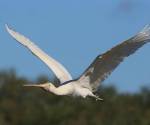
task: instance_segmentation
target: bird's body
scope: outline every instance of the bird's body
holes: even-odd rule
[[[103,100],[99,98],[92,93],[92,89],[83,87],[81,85],[78,81],[70,80],[72,81],[68,81],[67,84],[63,84],[58,87],[55,87],[52,83],[48,83],[36,85],[23,85],[25,86],[40,87],[43,89],[56,95],[62,96],[65,95],[78,96],[82,96],[80,97],[86,98],[88,96],[94,97],[98,100]]]
[[[147,26],[140,32],[133,37],[129,39],[114,47],[108,51],[103,54],[99,55],[93,62],[85,71],[81,76],[74,80],[73,80],[71,76],[64,66],[54,59],[45,53],[32,42],[27,38],[11,29],[6,25],[6,28],[10,35],[20,43],[26,47],[28,49],[36,56],[40,59],[53,71],[56,76],[60,81],[60,86],[56,87],[51,83],[49,82],[44,84],[40,84],[36,85],[37,84],[28,85],[24,85],[27,86],[38,87],[43,89],[49,92],[53,93],[57,95],[65,95],[80,96],[84,98],[88,96],[94,97],[98,100],[103,100],[97,96],[92,93],[96,91],[97,91],[98,88],[101,82],[105,80],[118,65],[127,57],[132,54],[141,47],[145,44],[150,41],[150,27],[148,26]]]
[[[60,89],[62,87],[63,88],[68,85],[69,85],[69,88],[72,88],[71,91],[72,89],[72,93],[70,93],[74,96],[81,96],[85,98],[85,97],[89,95],[89,96],[93,96],[92,95],[91,91],[92,93],[92,89],[84,87],[82,87],[80,83],[77,81],[72,81],[67,84],[60,86]],[[72,87],[70,87],[70,86],[71,86]]]

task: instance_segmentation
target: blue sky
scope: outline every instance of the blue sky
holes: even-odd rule
[[[27,0],[23,1],[19,0],[0,0],[0,40],[1,44],[0,49],[0,55],[1,59],[0,66],[0,70],[12,68],[16,69],[19,76],[24,76],[31,79],[36,79],[39,75],[44,74],[51,77],[53,75],[46,66],[23,47],[12,39],[6,31],[4,25],[6,23],[35,42],[43,50],[66,66],[66,68],[70,71],[74,78],[78,77],[93,60],[97,55],[106,51],[117,44],[131,37],[143,28],[145,24],[150,24],[150,0],[114,0],[110,1],[102,0],[41,0]],[[150,51],[150,45],[147,44],[136,53],[125,60],[112,74],[103,84],[108,85],[113,84],[121,91],[130,92],[134,92],[140,89],[141,86],[145,86],[150,87],[150,59],[149,55]]]

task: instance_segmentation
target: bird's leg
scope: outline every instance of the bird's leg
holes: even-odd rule
[[[93,96],[96,98],[96,101],[100,100],[101,102],[103,99],[96,95]]]
[[[93,94],[94,93],[90,93],[89,97],[90,96],[91,96],[95,98],[97,102],[97,100],[98,100],[102,101],[103,99],[98,96]]]

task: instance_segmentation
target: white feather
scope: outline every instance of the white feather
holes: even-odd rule
[[[14,31],[15,30],[10,29],[7,25],[5,25],[8,32],[13,38],[26,47],[36,56],[40,59],[53,71],[56,76],[60,81],[62,83],[66,81],[72,80],[72,78],[68,71],[66,70],[64,66],[57,61],[51,57],[49,56],[44,52],[37,46],[27,38],[19,33]]]

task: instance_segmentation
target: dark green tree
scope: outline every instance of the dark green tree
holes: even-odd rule
[[[23,84],[31,83],[43,83],[48,81],[48,78],[45,76],[41,76],[36,79],[38,80],[30,81],[22,77],[18,77],[14,70],[7,71],[1,71],[0,74],[0,125],[60,125],[150,125],[150,90],[146,87],[141,88],[141,91],[133,94],[123,93],[118,93],[116,89],[112,86],[106,86],[108,87],[101,86],[99,95],[105,100],[103,101],[96,101],[91,98],[83,99],[79,97],[74,98],[67,96],[62,96],[60,97],[47,92],[43,91],[38,88],[29,88],[23,87]],[[51,81],[58,81],[54,77]]]

